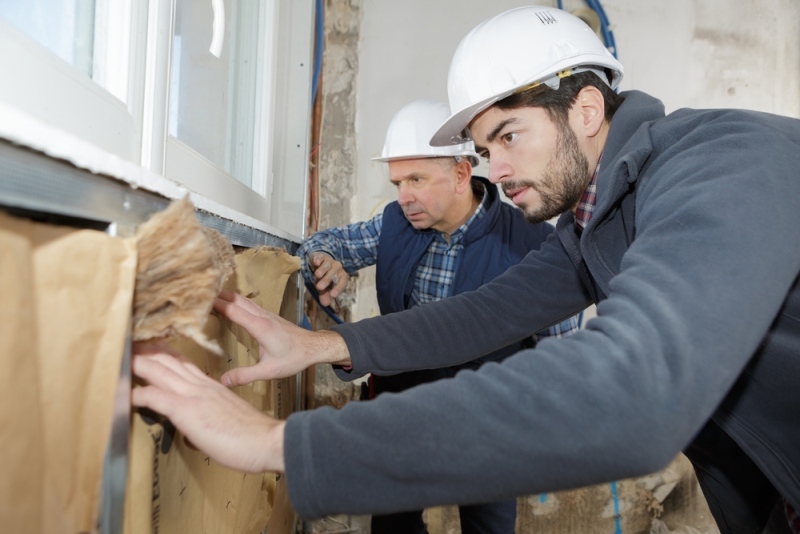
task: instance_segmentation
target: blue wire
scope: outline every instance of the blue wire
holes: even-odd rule
[[[316,99],[321,69],[323,49],[324,35],[323,0],[316,0],[316,14],[315,18],[316,40],[314,63],[314,69],[312,81],[312,107],[314,106]]]
[[[563,10],[563,4],[562,0],[558,0],[558,9]]]
[[[320,307],[332,320],[338,324],[344,324],[344,321],[337,315],[327,306],[322,305],[318,297],[316,289],[310,284],[306,281],[305,285],[307,289]]]
[[[601,27],[601,31],[604,41],[606,47],[611,49],[612,55],[617,59],[617,51],[614,34],[609,28],[610,24],[607,16],[599,0],[586,0],[586,2],[591,9],[595,11],[600,19]]]

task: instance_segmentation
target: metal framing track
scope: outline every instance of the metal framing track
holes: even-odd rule
[[[34,214],[38,213],[86,222],[86,226],[99,227],[116,225],[134,228],[148,219],[152,214],[162,210],[169,204],[170,200],[149,191],[133,188],[124,182],[77,168],[67,162],[50,158],[38,152],[0,140],[0,204],[7,209]],[[247,247],[269,246],[284,247],[291,255],[300,247],[298,243],[198,210],[198,219],[202,224],[215,229],[225,236],[235,245]]]

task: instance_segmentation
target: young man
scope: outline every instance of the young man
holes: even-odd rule
[[[166,411],[232,466],[285,470],[294,507],[308,517],[336,512],[389,511],[447,501],[463,502],[562,489],[653,472],[683,449],[692,460],[714,517],[722,533],[762,532],[770,516],[784,508],[796,526],[800,495],[800,236],[796,223],[800,194],[800,120],[738,110],[680,110],[666,117],[661,102],[637,90],[613,95],[623,71],[589,29],[565,12],[536,6],[513,10],[482,23],[463,40],[452,62],[448,83],[452,116],[432,139],[434,144],[474,139],[479,152],[490,158],[490,180],[501,184],[533,221],[563,209],[556,236],[498,278],[475,291],[402,313],[338,327],[335,332],[308,333],[255,309],[248,300],[225,293],[216,307],[254,332],[262,346],[261,378],[291,373],[320,361],[351,365],[354,374],[443,365],[480,354],[596,302],[599,316],[572,337],[550,341],[480,370],[369,403],[295,414],[284,424],[251,414],[247,426],[234,419],[210,433],[190,419],[203,413],[206,401],[188,400],[182,389],[201,391],[171,373],[196,371],[165,356],[137,361],[136,372],[154,383],[152,390],[136,394],[134,402]],[[206,379],[202,387],[222,399],[229,399],[222,387]],[[204,416],[203,424],[222,423],[224,410]],[[236,456],[218,446],[221,441],[237,443]],[[362,488],[369,479],[368,491],[341,492],[341,488]],[[208,406],[221,407],[229,400],[208,401]],[[411,428],[425,439],[407,435]]]
[[[497,187],[482,177],[472,177],[472,165],[479,161],[471,141],[452,146],[432,147],[428,141],[450,114],[448,104],[422,100],[409,103],[395,115],[389,127],[381,157],[374,160],[388,162],[390,181],[397,187],[398,199],[370,220],[319,232],[307,239],[298,251],[305,280],[320,292],[322,303],[338,296],[346,286],[350,274],[370,265],[376,265],[377,298],[383,315],[409,309],[478,288],[520,261],[530,250],[538,250],[555,228],[546,223],[527,224],[521,211],[501,201]],[[487,361],[500,361],[521,350],[534,346],[536,339],[547,336],[561,337],[577,331],[577,320],[572,318],[544,331],[469,362],[444,368],[418,370],[387,376],[373,375],[370,380],[371,398],[385,392],[400,392],[420,384],[454,376],[461,369],[477,369]],[[498,533],[513,534],[516,520],[516,498],[498,502],[459,507],[461,529],[464,534]],[[372,517],[372,530],[374,534],[409,534],[426,532],[421,510]],[[238,383],[241,378],[231,373],[231,383]]]

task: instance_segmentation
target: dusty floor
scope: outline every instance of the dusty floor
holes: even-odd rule
[[[664,470],[649,476],[617,482],[614,487],[606,484],[551,494],[519,497],[516,534],[719,534],[698,485],[691,466],[684,456],[680,455]],[[307,525],[307,532],[338,534],[353,533],[370,534],[368,516],[337,516]],[[430,534],[461,534],[457,506],[429,508],[423,513]]]
[[[614,533],[635,534],[719,534],[698,485],[691,466],[687,459],[680,454],[665,470],[646,477],[620,481],[612,488],[611,483],[552,494],[522,497],[518,499],[518,512],[516,532],[520,534]],[[426,518],[429,534],[460,534],[457,507],[427,509]]]

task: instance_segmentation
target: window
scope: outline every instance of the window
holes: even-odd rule
[[[88,77],[92,76],[93,47],[94,43],[95,4],[94,0],[31,0],[27,2],[0,2],[0,16],[19,30],[23,32],[50,51]]]
[[[264,109],[264,97],[269,95],[268,85],[264,83],[264,41],[267,33],[272,34],[272,28],[265,27],[266,1],[235,3],[231,0],[221,0],[209,4],[185,0],[178,0],[175,20],[170,91],[169,134],[181,141],[206,158],[219,169],[233,176],[245,185],[263,193],[260,180],[254,180],[253,171],[254,150],[260,111]]]
[[[0,68],[4,81],[0,86],[0,103],[59,130],[68,141],[73,136],[156,175],[178,183],[224,207],[227,217],[247,216],[299,237],[303,233],[304,189],[307,165],[314,7],[314,0],[0,0]]]

